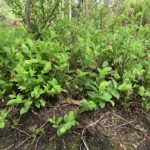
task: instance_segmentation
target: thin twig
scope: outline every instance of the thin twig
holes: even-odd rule
[[[124,118],[114,113],[113,112],[114,115],[123,120],[127,123],[130,124],[131,127],[143,134],[143,136],[147,138],[149,141],[150,139],[150,137],[140,129],[136,127],[135,128],[135,124],[134,126],[131,122],[128,121]]]
[[[36,139],[35,150],[39,149],[38,148],[38,143],[40,139],[42,136],[38,137],[37,141]]]
[[[125,126],[129,124],[132,125],[130,124],[134,121],[129,121],[131,122],[127,122],[117,126],[116,125],[114,129],[121,128],[119,127]]]
[[[31,136],[27,138],[23,141],[17,146],[16,145],[15,150],[21,146],[27,141],[31,138]]]
[[[59,2],[61,1],[57,0],[57,1],[53,9],[50,14],[49,14],[45,20],[43,25],[41,29],[41,30],[44,29],[48,22],[50,18],[51,18],[51,21],[54,19],[50,17],[52,17],[54,14],[56,10],[59,5]]]
[[[105,126],[105,128],[115,127],[117,125],[115,124],[110,124],[112,125]]]
[[[17,130],[22,133],[30,137],[31,135],[28,133],[16,127],[11,127],[16,130]]]
[[[14,145],[14,144],[13,144],[8,147],[0,150],[7,150],[11,149]]]
[[[92,126],[96,125],[104,116],[103,114],[100,118],[101,119],[99,119],[93,123],[89,124],[88,126],[83,129],[81,138],[86,149],[86,150],[90,150],[89,149],[85,141],[84,136],[85,130],[91,127]]]
[[[45,126],[48,122],[48,119],[47,121],[42,124],[44,125],[41,125],[40,129],[44,128]]]
[[[86,149],[86,150],[90,150],[89,149],[85,141],[84,137],[81,137],[81,138]]]
[[[124,122],[130,122],[128,121],[124,118],[114,113],[112,114],[114,115],[122,120],[126,121]]]

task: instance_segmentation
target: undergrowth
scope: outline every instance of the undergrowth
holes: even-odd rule
[[[110,10],[106,5],[100,5],[97,10],[93,9],[88,15],[77,18],[72,18],[71,21],[67,19],[56,20],[42,35],[40,39],[34,39],[22,26],[15,28],[2,25],[0,27],[0,110],[0,128],[4,128],[9,122],[7,118],[12,109],[17,109],[17,114],[23,115],[35,108],[41,109],[43,107],[47,107],[55,101],[63,101],[60,97],[66,100],[68,96],[79,101],[80,105],[78,109],[70,112],[63,117],[54,117],[49,119],[49,122],[53,124],[53,127],[58,129],[57,134],[59,136],[63,134],[72,127],[79,124],[76,120],[77,115],[86,111],[91,111],[100,108],[101,109],[110,104],[114,107],[117,102],[124,106],[126,106],[129,101],[136,101],[140,102],[143,109],[150,109],[150,44],[150,25],[149,27],[150,15],[149,8],[150,4],[148,0],[141,3],[128,3],[123,5],[117,10]]]

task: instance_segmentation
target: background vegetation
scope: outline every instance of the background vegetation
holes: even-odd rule
[[[113,1],[111,5],[107,3],[96,3],[92,1],[84,3],[72,3],[64,1],[36,0],[26,1],[15,0],[11,1],[6,1],[13,13],[18,18],[11,21],[8,16],[5,21],[1,21],[0,30],[0,110],[0,129],[9,123],[8,119],[11,111],[14,109],[16,110],[15,116],[22,115],[32,110],[40,109],[51,105],[58,102],[76,101],[78,108],[74,111],[70,112],[63,117],[51,118],[49,120],[53,127],[58,129],[57,135],[60,136],[73,126],[78,125],[76,118],[80,113],[87,111],[91,111],[99,108],[103,108],[107,105],[115,106],[116,104],[120,104],[126,107],[128,103],[132,101],[140,103],[145,110],[150,108],[150,89],[149,85],[150,81],[150,27],[149,25],[150,21],[150,0]],[[4,6],[6,4],[0,3]]]

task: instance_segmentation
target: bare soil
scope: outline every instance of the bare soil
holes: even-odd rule
[[[0,150],[150,150],[150,112],[143,111],[140,107],[138,103],[130,103],[126,109],[121,106],[117,106],[114,108],[109,107],[92,112],[87,112],[80,115],[77,119],[80,125],[74,128],[63,136],[59,138],[56,135],[56,129],[52,128],[51,124],[47,122],[47,119],[53,116],[53,115],[60,116],[67,112],[76,108],[76,106],[72,105],[62,105],[58,104],[55,106],[39,111],[33,111],[17,120],[12,120],[14,123],[18,121],[17,126],[12,126],[8,125],[5,129],[0,129]]]

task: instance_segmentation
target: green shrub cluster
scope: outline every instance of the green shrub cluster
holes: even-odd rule
[[[46,30],[41,39],[36,40],[21,27],[14,29],[8,27],[0,26],[0,101],[2,110],[0,116],[0,127],[4,127],[6,120],[9,108],[12,106],[17,108],[21,115],[31,110],[35,107],[40,108],[45,107],[58,99],[60,94],[67,99],[67,95],[71,95],[73,99],[81,100],[79,109],[75,112],[71,112],[62,118],[51,118],[49,122],[53,123],[55,128],[58,128],[58,135],[61,135],[73,126],[79,124],[75,120],[77,114],[82,112],[96,109],[96,106],[103,108],[109,103],[114,107],[116,102],[124,105],[125,106],[129,101],[134,100],[140,101],[143,108],[150,109],[150,89],[149,85],[150,81],[150,31],[148,11],[149,11],[148,7],[150,3],[147,1],[137,6],[133,3],[129,5],[122,6],[117,13],[113,12],[108,13],[108,8],[105,6],[100,6],[100,8],[91,12],[88,16],[79,18],[73,18],[71,21],[66,19],[58,20]]]

